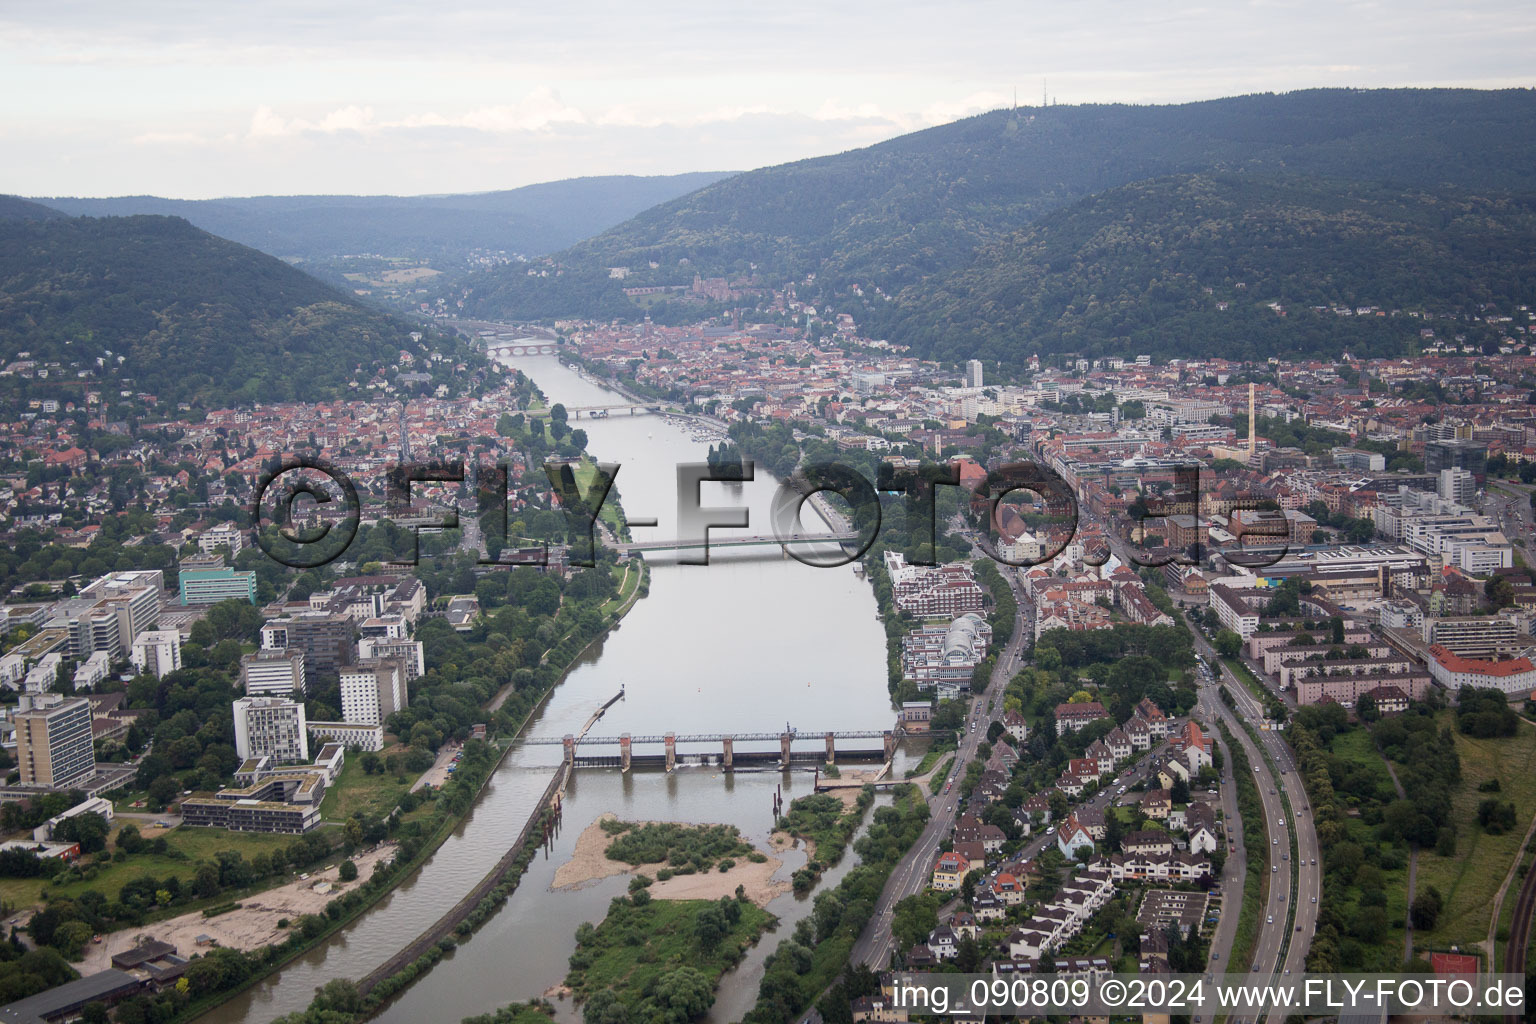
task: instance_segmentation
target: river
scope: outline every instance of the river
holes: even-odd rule
[[[894,720],[885,685],[884,635],[870,589],[848,566],[818,569],[781,556],[775,547],[713,551],[709,566],[678,565],[654,554],[650,591],[607,638],[587,652],[528,725],[528,736],[558,736],[574,731],[623,685],[626,695],[594,728],[593,735],[679,733],[778,733],[787,721],[803,733],[890,728]],[[550,889],[555,869],[569,857],[580,831],[605,811],[627,819],[731,823],[761,846],[772,828],[772,794],[782,784],[786,800],[811,791],[812,775],[688,766],[669,774],[656,770],[578,769],[569,785],[561,830],[549,851],[534,862],[509,902],[466,943],[393,1002],[377,1019],[392,1024],[447,1022],[538,996],[563,979],[578,923],[600,921],[611,898],[626,891],[627,877],[614,876],[569,892]],[[350,926],[276,975],[200,1019],[211,1024],[260,1024],[308,1005],[315,988],[333,977],[361,978],[436,919],[493,866],[519,832],[560,758],[559,746],[517,746],[497,771],[469,816],[418,873]],[[677,463],[703,461],[708,446],[690,425],[661,417],[618,415],[571,421],[588,434],[588,449],[597,459],[621,464],[614,484],[630,518],[656,517],[658,527],[632,529],[636,540],[675,538]],[[508,358],[535,381],[550,401],[572,406],[611,404],[625,400],[546,355]],[[754,1000],[763,958],[778,941],[771,934],[725,979],[708,1021],[738,1021]],[[749,506],[752,534],[768,533],[768,509],[778,482],[760,468],[754,482],[702,485],[703,506]],[[810,900],[785,894],[767,907],[781,919],[780,936],[809,911]],[[786,878],[805,858],[793,850],[776,877]],[[851,854],[822,883],[835,882],[854,860]],[[738,744],[736,750],[776,748],[776,744]],[[578,1013],[564,1002],[560,1016],[575,1021]]]

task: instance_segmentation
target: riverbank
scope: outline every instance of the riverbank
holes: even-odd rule
[[[608,612],[603,629],[587,644],[569,655],[559,674],[527,712],[511,735],[499,738],[497,758],[480,780],[462,814],[448,813],[407,864],[396,864],[383,883],[347,894],[355,897],[367,892],[366,902],[353,905],[335,918],[325,915],[330,925],[319,935],[252,974],[243,984],[189,1009],[177,1020],[188,1021],[197,1019],[272,976],[370,910],[399,885],[417,874],[432,856],[472,814],[488,784],[528,726],[570,672],[594,645],[601,641],[646,592],[646,566],[641,561],[639,573],[634,573],[633,590]],[[551,793],[548,789],[529,817],[523,833],[497,864],[466,892],[465,896],[428,930],[435,937],[424,947],[420,934],[363,979],[359,986],[373,995],[352,1018],[365,1021],[423,974],[456,944],[453,933],[466,937],[504,902],[516,886],[531,854],[526,841],[546,815]],[[510,680],[483,706],[489,711],[497,710],[516,689]],[[559,776],[551,784],[550,791],[558,788]]]
[[[790,891],[790,882],[772,879],[784,861],[765,852],[763,862],[739,858],[724,872],[714,870],[689,874],[674,874],[667,879],[654,881],[648,890],[653,898],[675,900],[715,899],[734,895],[739,885],[752,903],[763,908],[773,899]],[[619,836],[604,828],[604,823],[619,820],[613,813],[604,813],[586,827],[579,836],[572,856],[557,869],[551,889],[574,890],[604,878],[625,874],[656,879],[658,870],[667,868],[666,862],[633,865],[607,857],[607,850]],[[785,845],[793,849],[792,840]]]
[[[184,952],[215,946],[249,951],[284,941],[301,916],[308,914],[323,914],[330,900],[360,886],[361,882],[341,883],[339,864],[241,900],[239,908],[209,919],[200,911],[194,911],[135,929],[124,929],[107,934],[101,943],[88,945],[79,970],[86,975],[111,968],[112,956],[131,949],[143,939],[151,938],[169,943]],[[396,843],[388,842],[352,858],[359,880],[369,878],[377,864],[396,853]]]

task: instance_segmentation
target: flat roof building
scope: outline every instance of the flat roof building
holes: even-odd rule
[[[22,785],[63,789],[92,775],[95,770],[90,703],[82,697],[67,698],[54,694],[22,694],[20,709],[13,717],[16,729],[17,755]]]

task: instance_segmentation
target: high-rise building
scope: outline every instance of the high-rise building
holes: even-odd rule
[[[379,658],[399,658],[404,660],[406,671],[406,683],[424,674],[424,646],[420,641],[364,637],[358,641],[358,655],[360,660]]]
[[[304,652],[306,668],[308,672],[326,672],[335,671],[353,662],[353,620],[346,615],[312,611],[268,621],[261,630],[261,647],[267,649],[299,648]]]
[[[85,698],[66,698],[56,694],[24,694],[18,711],[14,716],[20,777],[22,785],[67,789],[93,774],[95,767],[90,704]]]
[[[1442,440],[1431,440],[1425,442],[1424,463],[1426,472],[1435,475],[1446,468],[1462,468],[1472,474],[1480,487],[1485,483],[1486,474],[1487,446],[1484,442],[1463,438]]]
[[[309,754],[305,709],[303,704],[287,699],[271,697],[245,697],[232,702],[237,754],[242,760],[265,756],[280,764],[308,762]]]
[[[1437,493],[1440,498],[1465,506],[1471,507],[1476,499],[1477,483],[1472,473],[1461,467],[1448,467],[1438,471]]]
[[[983,366],[981,361],[976,359],[967,360],[965,372],[965,382],[967,387],[974,388],[983,388]]]
[[[240,530],[231,523],[225,523],[204,532],[198,539],[199,550],[205,554],[214,552],[221,548],[227,548],[231,557],[238,555],[244,546],[243,538]]]
[[[179,573],[180,599],[182,605],[211,604],[230,599],[245,600],[256,604],[256,576],[254,572],[223,568],[200,570],[184,570]]]
[[[159,678],[182,667],[180,636],[177,630],[154,630],[142,632],[134,641],[131,656],[131,662],[137,672],[149,674]]]
[[[289,697],[295,692],[307,694],[304,651],[294,648],[277,650],[263,649],[241,657],[241,683],[246,696],[268,696]]]
[[[340,683],[343,720],[349,723],[372,725],[382,724],[391,714],[408,706],[407,671],[405,661],[399,658],[378,658],[341,668]]]

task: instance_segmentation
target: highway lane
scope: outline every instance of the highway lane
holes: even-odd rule
[[[1265,817],[1266,838],[1270,840],[1271,865],[1280,869],[1271,873],[1263,920],[1250,967],[1262,977],[1302,972],[1316,922],[1321,891],[1322,864],[1312,819],[1312,809],[1299,782],[1292,754],[1279,733],[1259,730],[1260,742],[1281,775],[1276,776],[1236,717],[1220,698],[1212,680],[1202,677],[1202,704],[1212,705],[1241,745],[1253,768]],[[1227,683],[1240,715],[1256,724],[1263,721],[1263,708],[1197,633],[1196,648]],[[1290,845],[1295,836],[1295,886],[1292,882],[1292,856]],[[1283,1021],[1285,1014],[1276,1012],[1269,1015],[1270,1022]],[[1294,920],[1288,923],[1291,900],[1295,899]],[[1287,938],[1291,940],[1282,960],[1281,950]],[[1282,791],[1291,804],[1289,812],[1281,798]]]

